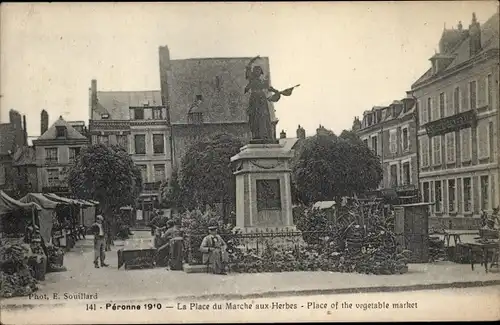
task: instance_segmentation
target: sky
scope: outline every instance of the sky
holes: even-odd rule
[[[269,57],[273,86],[278,89],[300,84],[291,97],[285,98],[275,105],[279,131],[284,130],[292,138],[299,123],[310,136],[320,124],[337,133],[351,128],[354,116],[362,116],[364,111],[405,97],[412,84],[430,67],[429,58],[434,54],[444,27],[456,27],[460,20],[467,29],[474,11],[482,24],[497,10],[497,1],[430,1],[426,2],[357,2],[183,3],[16,3],[2,4],[0,8],[0,122],[8,122],[8,110],[14,109],[27,116],[28,136],[40,136],[40,113],[43,108],[48,111],[50,125],[61,115],[68,121],[83,120],[88,124],[89,112],[88,90],[92,79],[96,79],[99,91],[160,90],[158,46],[168,45],[172,59],[211,57],[252,57],[257,55]]]

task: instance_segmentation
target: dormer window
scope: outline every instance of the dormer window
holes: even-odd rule
[[[56,136],[59,138],[65,138],[67,133],[67,130],[65,126],[56,126]]]
[[[109,114],[102,114],[101,117],[101,119],[109,119]]]

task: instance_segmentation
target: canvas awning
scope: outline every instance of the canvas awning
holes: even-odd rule
[[[73,199],[80,202],[83,206],[88,207],[93,207],[97,204],[95,204],[89,201],[81,199]]]
[[[18,201],[21,201],[19,202],[28,203],[33,202],[37,204],[42,208],[47,209],[56,209],[58,202],[51,200],[42,194],[40,193],[29,193]]]
[[[82,203],[77,201],[77,200],[70,199],[63,197],[61,197],[53,193],[45,193],[47,194],[42,194],[49,199],[54,201],[63,203],[70,204],[82,205]]]
[[[37,204],[33,202],[28,203],[24,203],[14,199],[6,194],[5,192],[0,190],[0,215],[6,214],[12,211],[23,209],[29,211],[30,211],[34,208],[38,209],[36,210],[41,210],[41,207]]]
[[[100,203],[100,202],[93,200],[87,200],[87,201],[96,205],[99,205]]]

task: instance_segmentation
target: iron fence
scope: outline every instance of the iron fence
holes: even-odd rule
[[[384,234],[365,236],[357,239],[330,231],[293,231],[287,230],[267,231],[263,230],[247,233],[221,233],[220,235],[226,243],[228,252],[231,253],[238,251],[244,254],[251,254],[260,256],[264,253],[266,249],[272,249],[285,248],[294,254],[298,257],[303,249],[314,249],[320,253],[332,248],[343,250],[347,247],[359,247],[360,250],[376,246],[379,243],[383,242],[386,247],[391,247],[400,250],[406,249],[412,251],[412,260],[416,262],[425,261],[429,258],[429,254],[430,238],[428,234],[394,233],[389,236],[384,236]],[[197,264],[201,262],[201,257],[200,246],[203,239],[207,234],[187,234],[185,238],[185,251],[186,261],[191,264]]]

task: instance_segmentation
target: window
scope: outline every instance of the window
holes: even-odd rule
[[[456,161],[455,154],[455,134],[456,133],[452,132],[451,133],[447,133],[445,136],[446,146],[446,162],[449,163],[453,163]]]
[[[128,136],[126,135],[116,135],[117,143],[120,147],[127,149],[128,147]]]
[[[473,81],[469,82],[469,108],[472,109],[476,109],[477,107],[477,83],[476,81]]]
[[[435,181],[434,184],[435,189],[434,190],[434,197],[435,205],[434,205],[436,213],[437,212],[441,212],[442,208],[442,186],[441,182],[443,181],[438,180],[440,181]]]
[[[57,163],[58,161],[58,149],[56,148],[46,148],[45,151],[45,159],[47,163]]]
[[[281,210],[280,180],[277,179],[275,180],[256,180],[257,200],[257,211],[266,210]]]
[[[402,145],[403,151],[405,151],[409,150],[409,142],[408,127],[406,127],[402,129]]]
[[[402,176],[403,184],[403,185],[407,185],[411,184],[411,173],[410,162],[405,162],[402,164],[403,174],[403,178]]]
[[[145,135],[135,135],[134,138],[135,150],[135,154],[146,154],[146,150]]]
[[[430,202],[430,186],[429,182],[424,182],[423,185],[423,202]]]
[[[109,119],[109,114],[101,114],[101,119]]]
[[[446,95],[443,91],[439,96],[439,116],[436,118],[438,119],[445,115],[446,111]]]
[[[471,178],[469,177],[465,177],[467,178],[463,178],[463,211],[464,213],[471,212],[472,210],[472,191]]]
[[[134,111],[134,119],[139,120],[143,120],[144,118],[144,109],[142,108],[135,108]]]
[[[155,182],[160,182],[165,180],[166,179],[165,170],[165,165],[163,164],[155,164],[154,166]]]
[[[54,186],[58,186],[60,182],[59,179],[59,169],[47,169],[47,176],[48,186],[52,187]]]
[[[368,139],[364,139],[363,142],[368,148]]]
[[[164,135],[162,134],[154,134],[153,137],[153,152],[156,154],[163,154],[164,152]]]
[[[460,130],[461,146],[461,157],[463,162],[470,161],[472,158],[472,135],[471,128],[468,128]]]
[[[66,127],[64,126],[56,126],[56,137],[60,138],[61,137],[66,137]]]
[[[222,84],[222,80],[221,76],[216,76],[215,81],[215,86],[218,91],[222,90],[221,89]]]
[[[372,142],[372,149],[375,154],[378,154],[378,137],[376,136],[372,136],[371,140]]]
[[[420,109],[420,124],[423,125],[427,123],[428,121],[428,109],[427,105],[419,105]]]
[[[481,201],[480,208],[483,210],[488,210],[489,208],[489,177],[490,176],[486,175],[480,177],[480,181]]]
[[[141,179],[143,184],[147,182],[148,179],[147,174],[147,165],[137,165],[138,169],[139,168],[141,176]]]
[[[433,120],[437,119],[435,117],[436,113],[433,109],[432,104],[432,99],[430,96],[427,100],[427,104],[428,114],[430,113],[432,121]]]
[[[452,111],[450,115],[457,114],[455,113],[460,112],[461,108],[460,109],[461,105],[460,99],[461,100],[460,88],[458,87],[457,86],[454,90],[453,101],[453,107]]]
[[[423,167],[428,167],[430,163],[429,151],[429,138],[426,136],[422,136],[419,141],[420,141],[420,147],[421,153],[420,152],[422,168]]]
[[[107,135],[99,135],[98,138],[98,143],[100,144],[109,145],[109,136]]]
[[[162,109],[160,108],[154,108],[152,111],[153,115],[153,119],[157,120],[161,120],[162,118]]]
[[[484,159],[489,158],[490,145],[489,140],[489,135],[490,131],[489,130],[490,126],[488,122],[489,121],[480,121],[478,124],[477,131],[478,135],[477,139],[478,145],[478,158],[480,159]]]
[[[80,152],[80,148],[78,147],[76,148],[69,148],[69,158],[70,162],[74,162],[79,154]]]
[[[439,165],[442,163],[441,158],[441,136],[436,136],[432,138],[432,153],[433,151],[432,157],[433,161],[433,165]]]
[[[453,179],[449,179],[448,182],[448,212],[456,212],[456,181]]]
[[[397,130],[395,129],[389,131],[390,138],[389,139],[390,152],[394,154],[398,153],[397,152]]]
[[[489,109],[491,109],[491,106],[493,103],[492,95],[493,91],[493,85],[492,74],[489,74],[486,79],[486,91],[487,97],[486,95],[487,104],[489,105]]]
[[[390,165],[390,185],[391,187],[395,187],[398,186],[398,166],[397,164],[394,164]]]

